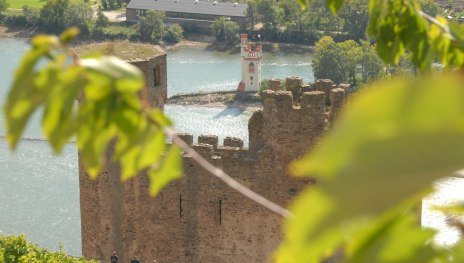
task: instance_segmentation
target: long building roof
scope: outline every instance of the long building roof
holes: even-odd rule
[[[206,1],[184,0],[132,0],[127,6],[127,8],[135,9],[154,10],[159,10],[169,12],[189,13],[196,14],[214,15],[221,16],[243,17],[247,16],[246,15],[247,4],[241,4],[220,2]]]

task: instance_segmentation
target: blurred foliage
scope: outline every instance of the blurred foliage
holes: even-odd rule
[[[65,144],[75,135],[78,139],[77,145],[81,160],[91,178],[95,178],[101,171],[106,161],[105,156],[109,149],[114,147],[113,160],[121,162],[121,178],[126,180],[145,170],[149,173],[151,193],[155,194],[170,181],[181,176],[180,154],[175,146],[169,147],[164,144],[166,140],[163,129],[172,125],[159,109],[149,108],[148,94],[144,85],[144,75],[137,68],[114,57],[106,56],[94,58],[77,58],[68,46],[78,33],[78,29],[74,28],[63,33],[59,38],[54,36],[37,36],[32,41],[32,47],[23,58],[19,67],[15,74],[15,80],[9,93],[5,107],[7,127],[7,140],[11,148],[16,149],[28,120],[35,111],[43,109],[42,126],[45,137],[56,153],[60,152]],[[74,101],[79,98],[79,107]],[[139,96],[143,97],[143,106]],[[160,171],[165,173],[159,176]],[[38,67],[38,63],[44,66]]]
[[[29,242],[22,236],[4,236],[0,235],[0,263],[41,263],[45,262],[50,263],[87,263],[98,262],[91,260],[89,261],[78,257],[68,256],[61,248],[59,252],[53,252],[49,251]]]
[[[278,262],[318,262],[340,249],[344,249],[345,260],[351,262],[429,262],[450,252],[428,245],[432,236],[428,230],[421,231],[419,224],[405,221],[411,214],[408,210],[419,202],[433,181],[449,175],[463,167],[464,145],[464,111],[462,107],[464,78],[455,72],[414,79],[400,79],[376,84],[353,97],[350,106],[338,120],[335,127],[327,134],[322,142],[305,157],[291,165],[292,173],[299,176],[312,175],[317,176],[320,187],[306,190],[293,204],[294,218],[287,221],[285,238],[276,256]],[[367,252],[377,239],[382,240],[373,252]],[[391,231],[396,231],[391,241],[386,241]],[[372,230],[379,233],[365,233]],[[375,253],[367,257],[365,253]],[[366,234],[373,236],[366,239]],[[363,251],[358,251],[360,245]]]
[[[368,33],[376,42],[377,53],[386,64],[398,64],[404,57],[408,57],[415,68],[422,71],[416,79],[405,78],[375,83],[353,97],[334,127],[308,155],[291,165],[291,172],[298,176],[315,176],[319,183],[319,187],[305,190],[293,203],[292,208],[295,216],[287,220],[285,227],[285,238],[273,257],[278,262],[322,262],[329,259],[339,262],[461,262],[463,242],[446,249],[433,245],[433,231],[421,228],[414,215],[413,207],[418,205],[433,181],[452,174],[464,166],[464,110],[462,106],[464,96],[462,72],[448,70],[464,67],[464,27],[440,17],[435,18],[422,12],[418,2],[411,0],[370,0]],[[335,13],[342,8],[344,0],[327,0],[328,7]],[[445,71],[432,74],[427,73],[435,61],[443,65]],[[454,218],[447,223],[459,229],[463,222]],[[455,206],[444,211],[462,214],[461,206]],[[301,0],[302,5],[309,4]]]
[[[295,199],[291,207],[294,215],[285,221],[285,238],[273,256],[276,262],[321,262],[328,260],[345,262],[464,262],[464,242],[445,249],[431,243],[433,231],[421,228],[413,211],[434,180],[449,175],[464,167],[464,80],[460,70],[464,65],[464,27],[440,17],[434,18],[422,12],[419,3],[413,0],[370,0],[368,4],[368,33],[376,42],[375,49],[385,64],[399,64],[406,56],[420,72],[415,79],[405,78],[375,83],[355,95],[334,126],[308,155],[291,165],[291,172],[298,176],[315,176],[319,186],[307,189]],[[72,136],[78,135],[78,147],[82,161],[92,177],[97,176],[105,162],[104,155],[113,142],[115,151],[113,158],[122,164],[122,179],[128,179],[146,168],[151,182],[150,193],[155,194],[170,181],[180,176],[180,150],[175,147],[166,150],[163,128],[171,124],[160,111],[143,107],[137,95],[143,90],[143,79],[140,72],[131,66],[111,57],[77,59],[70,64],[68,54],[60,52],[75,35],[74,31],[69,31],[59,38],[44,36],[35,38],[18,71],[6,104],[7,140],[14,149],[31,114],[39,108],[44,108],[43,127],[45,136],[57,153]],[[256,10],[268,36],[282,34],[285,14],[292,15],[295,9],[291,6],[276,5],[275,1],[263,0],[256,3]],[[342,9],[344,0],[326,0],[332,14],[325,12],[319,1],[311,1],[311,7],[321,8],[317,18],[336,30],[341,28],[334,14]],[[354,53],[355,44],[349,40],[338,48]],[[443,72],[428,73],[434,62],[440,62],[444,68]],[[44,60],[49,62],[38,71],[36,64]],[[79,108],[72,105],[77,95],[81,98]],[[343,77],[353,78],[353,71],[348,68]],[[299,0],[304,7],[309,7],[309,1]],[[354,60],[347,58],[348,64]]]

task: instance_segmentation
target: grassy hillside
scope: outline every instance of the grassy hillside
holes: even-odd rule
[[[38,0],[9,0],[9,8],[18,9],[22,9],[23,6],[27,5],[31,7],[42,7],[45,2],[46,1]]]

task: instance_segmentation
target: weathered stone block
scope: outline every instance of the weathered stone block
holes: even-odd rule
[[[194,144],[193,143],[193,135],[190,133],[176,133],[177,136],[185,142],[190,145]]]
[[[193,144],[193,149],[199,153],[201,155],[206,158],[210,158],[213,154],[214,150],[212,145],[203,143]]]
[[[281,80],[277,78],[271,78],[273,79],[269,80],[269,89],[275,91],[281,90],[282,89],[281,84]]]
[[[325,93],[321,91],[314,91],[310,92],[304,92],[301,99],[301,108],[305,110],[309,109],[314,112],[317,112],[324,113],[325,109],[325,105],[326,97]]]
[[[341,88],[331,89],[330,96],[331,110],[329,115],[330,121],[332,121],[337,117],[339,112],[342,107],[345,100],[345,95],[346,93],[344,89]]]
[[[286,90],[291,92],[293,97],[294,102],[295,101],[299,101],[301,95],[303,83],[303,79],[300,77],[287,77],[285,83],[285,88]]]
[[[200,143],[212,145],[214,149],[216,149],[218,145],[218,136],[216,135],[201,135],[198,137],[198,141],[199,145]]]
[[[239,138],[233,137],[226,137],[223,144],[224,146],[237,147],[242,148],[243,146],[243,140]]]

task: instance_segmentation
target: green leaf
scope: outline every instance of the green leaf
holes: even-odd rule
[[[154,108],[149,110],[149,115],[152,120],[159,125],[163,126],[168,127],[173,125],[172,121],[164,114],[162,110]]]
[[[62,72],[57,79],[57,83],[53,88],[47,99],[42,120],[43,130],[46,137],[57,153],[61,151],[62,148],[77,131],[77,110],[76,99],[81,89],[85,84],[85,80],[81,78],[82,70],[76,67],[73,67]]]
[[[136,175],[137,172],[142,170],[157,162],[160,158],[166,146],[164,133],[163,133],[152,126],[146,126],[148,127],[139,133],[122,136],[119,136],[116,148],[115,157],[120,160],[122,169],[121,178],[125,180],[129,179]]]
[[[15,74],[15,79],[8,95],[7,101],[5,105],[5,110],[7,129],[7,140],[11,148],[15,149],[27,123],[32,114],[46,98],[50,88],[47,82],[55,80],[58,69],[52,65],[45,68],[39,73],[35,72],[34,69],[40,59],[50,54],[51,47],[44,45],[39,41],[34,39],[33,43],[36,43],[36,47],[32,49],[24,56],[18,69]],[[43,37],[38,39],[44,42],[51,39]]]
[[[162,161],[161,166],[157,168],[153,168],[148,171],[148,176],[150,180],[150,196],[156,196],[160,191],[160,190],[172,181],[181,177],[182,175],[182,165],[181,150],[176,146],[172,146],[166,156]]]
[[[119,79],[123,80],[126,79],[130,79],[135,81],[139,81],[139,83],[143,83],[144,77],[142,72],[136,67],[130,64],[125,62],[118,58],[111,56],[103,56],[99,58],[91,58],[83,59],[79,60],[79,65],[83,67],[91,70],[105,75],[110,76],[115,79]],[[142,87],[140,85],[139,89]]]
[[[79,35],[80,31],[77,27],[71,27],[63,32],[59,37],[61,42],[66,45],[73,41],[78,35]]]
[[[435,231],[427,229],[422,229],[415,214],[410,211],[406,212],[405,205],[400,206],[385,213],[371,222],[368,226],[354,235],[348,245],[346,256],[348,258],[347,262],[376,262],[380,263],[395,262],[412,262],[420,263],[427,262],[439,255],[442,251],[432,245],[432,239]]]
[[[417,193],[423,192],[436,179],[447,176],[464,167],[464,108],[461,104],[464,100],[463,79],[459,74],[444,74],[439,77],[430,76],[415,80],[402,80],[390,81],[365,90],[352,99],[350,106],[340,117],[333,128],[326,136],[308,155],[291,166],[291,171],[296,175],[311,175],[319,178],[320,186],[325,191],[312,198],[308,198],[295,213],[295,217],[309,218],[316,223],[303,230],[306,244],[311,243],[311,248],[328,237],[327,231],[341,224],[352,222],[359,217],[376,215],[408,198],[419,199],[422,195]],[[316,214],[309,213],[315,210],[331,208],[324,213]],[[327,204],[325,208],[314,207],[320,202]],[[323,251],[319,250],[319,257]]]
[[[344,0],[326,0],[326,2],[331,12],[335,14],[338,12],[343,5]]]
[[[436,210],[442,212],[448,215],[464,217],[464,202],[461,201],[461,202],[454,203],[446,206],[439,206],[433,208]]]

